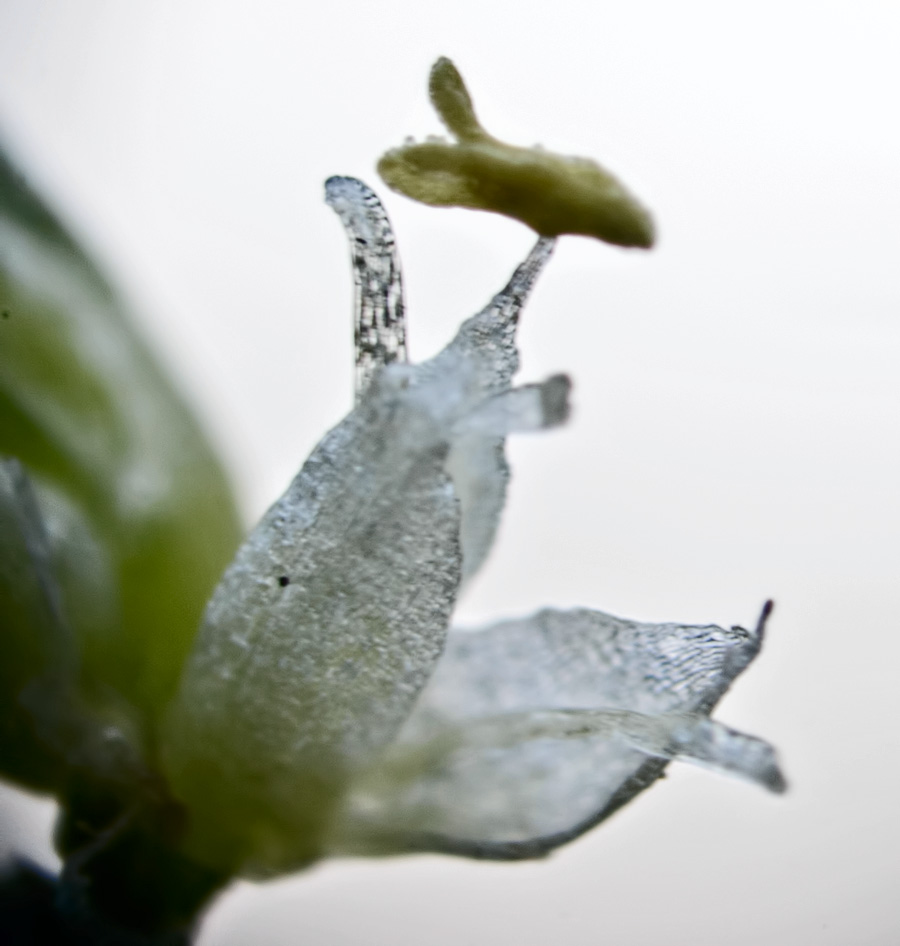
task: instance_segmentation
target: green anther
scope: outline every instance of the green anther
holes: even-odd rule
[[[389,187],[413,199],[434,206],[456,206],[499,213],[520,220],[541,235],[579,234],[622,246],[650,248],[654,241],[654,224],[649,213],[612,174],[590,159],[562,156],[537,147],[526,148],[509,145],[494,138],[482,128],[474,112],[472,100],[458,71],[449,59],[442,57],[432,67],[428,86],[432,103],[456,142],[434,140],[409,144],[388,151],[378,163],[378,172]]]
[[[450,59],[441,56],[433,65],[429,79],[429,94],[433,106],[450,132],[461,141],[494,141],[491,137],[481,126],[475,114],[471,97],[459,72]]]

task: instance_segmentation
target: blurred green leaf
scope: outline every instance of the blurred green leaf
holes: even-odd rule
[[[0,462],[0,614],[2,618],[3,658],[0,662],[0,765],[3,775],[37,790],[54,790],[62,783],[64,766],[58,744],[55,722],[64,712],[76,684],[77,661],[74,642],[62,612],[58,589],[51,573],[51,552],[34,493],[18,461],[4,460]]]
[[[46,519],[55,575],[80,656],[82,689],[91,700],[122,697],[136,707],[151,743],[156,722],[173,691],[208,595],[240,540],[239,518],[225,475],[195,419],[129,322],[125,305],[77,243],[8,160],[0,154],[0,455],[17,457],[35,482],[41,514]]]

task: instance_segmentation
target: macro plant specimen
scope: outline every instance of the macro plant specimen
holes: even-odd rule
[[[335,176],[326,183],[326,198],[348,232],[355,281],[356,405],[321,441],[289,487],[242,542],[221,470],[186,411],[120,316],[118,302],[96,271],[12,168],[3,166],[2,332],[0,510],[0,612],[9,657],[2,667],[2,774],[19,785],[56,796],[63,808],[56,842],[65,866],[57,879],[21,866],[9,872],[5,887],[47,911],[45,935],[61,942],[186,943],[209,898],[235,877],[263,878],[299,869],[323,857],[430,851],[492,859],[536,858],[589,829],[654,782],[673,758],[698,763],[782,791],[785,786],[772,746],[709,718],[718,699],[759,651],[770,604],[752,629],[638,623],[591,610],[547,611],[470,632],[450,628],[456,598],[490,552],[508,487],[505,437],[563,424],[571,382],[563,375],[516,387],[516,328],[530,290],[552,253],[556,234],[581,230],[581,205],[593,208],[593,235],[631,246],[652,241],[650,217],[606,171],[584,176],[587,164],[479,139],[465,86],[447,59],[432,72],[432,95],[461,144],[488,148],[466,157],[462,177],[444,176],[443,202],[462,203],[480,174],[496,181],[478,207],[513,212],[518,178],[500,165],[550,167],[556,184],[543,194],[526,187],[518,215],[540,230],[536,245],[503,289],[434,357],[416,366],[407,362],[401,270],[393,233],[377,195],[357,179]],[[564,208],[567,174],[575,197]]]

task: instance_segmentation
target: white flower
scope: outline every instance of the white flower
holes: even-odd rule
[[[640,624],[590,610],[548,611],[469,633],[448,628],[458,590],[485,558],[496,530],[509,476],[502,449],[507,434],[557,425],[567,417],[568,378],[557,376],[535,385],[511,386],[518,363],[515,328],[529,290],[553,249],[553,239],[541,238],[507,285],[435,358],[416,366],[406,363],[400,269],[389,224],[377,197],[356,179],[331,178],[325,192],[350,235],[357,289],[357,405],[316,447],[292,484],[245,541],[212,596],[163,733],[163,760],[172,788],[192,815],[187,850],[201,861],[251,874],[293,869],[322,856],[430,850],[497,859],[539,856],[596,824],[658,778],[669,760],[678,758],[739,774],[778,792],[785,784],[771,746],[708,718],[716,702],[759,651],[768,605],[755,629]]]

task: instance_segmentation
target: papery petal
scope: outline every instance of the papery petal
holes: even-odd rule
[[[533,432],[562,424],[568,419],[569,411],[568,397],[572,383],[566,375],[555,375],[540,383],[525,385],[511,389],[487,399],[476,409],[460,420],[456,426],[456,431],[466,434],[479,434],[485,437],[502,436],[517,432]]]
[[[451,343],[434,358],[421,366],[429,374],[446,371],[450,364],[462,357],[474,367],[468,391],[469,404],[474,407],[486,397],[506,390],[519,364],[515,338],[520,313],[537,278],[549,259],[555,246],[555,238],[540,238],[524,261],[520,264],[507,284],[479,313],[466,320]]]
[[[463,558],[463,582],[472,577],[485,561],[495,538],[506,496],[510,474],[504,451],[504,438],[474,428],[457,439],[448,456],[446,467],[452,478],[461,503],[462,515],[461,543]],[[469,357],[476,353],[479,364],[479,380],[478,397],[500,394],[508,390],[519,362],[514,338],[519,316],[537,277],[553,251],[555,240],[540,239],[504,289],[494,297],[486,308],[463,325],[455,340],[435,362],[462,352]]]
[[[460,538],[462,557],[462,579],[463,585],[476,574],[486,560],[495,539],[506,499],[510,473],[505,454],[505,439],[473,433],[459,438],[449,453],[445,467],[451,478],[460,503],[462,516]]]
[[[539,430],[565,423],[569,413],[568,394],[571,386],[568,377],[559,374],[538,385],[529,385],[503,392],[488,399],[457,426],[460,434],[449,454],[446,466],[460,499],[462,512],[461,543],[463,558],[463,584],[472,577],[485,561],[495,538],[505,500],[510,474],[504,451],[505,437],[509,433]]]
[[[406,325],[400,263],[393,232],[386,213],[375,192],[355,178],[335,176],[325,182],[326,202],[336,211],[348,234],[354,280],[354,325],[357,402],[379,369],[396,361],[406,362]],[[504,456],[504,436],[510,432],[509,425],[493,430],[474,424],[467,430],[458,430],[446,464],[460,502],[462,516],[460,538],[463,556],[463,582],[472,576],[485,560],[495,536],[506,495],[510,472]],[[542,240],[509,283],[471,323],[457,347],[472,350],[470,333],[480,332],[479,348],[495,346],[500,357],[483,365],[478,375],[493,393],[507,389],[519,362],[514,339],[516,320],[537,275],[551,253],[552,241]],[[476,390],[473,402],[482,396],[483,390]]]
[[[282,868],[316,856],[331,810],[354,773],[370,765],[403,725],[441,652],[461,573],[459,501],[444,466],[459,441],[559,423],[567,414],[568,381],[559,377],[513,392],[509,382],[517,363],[514,335],[519,310],[553,244],[541,240],[504,289],[438,356],[419,366],[375,362],[356,409],[320,443],[289,489],[246,540],[213,595],[170,715],[165,746],[166,767],[175,791],[193,810],[192,854],[205,860],[253,869]],[[337,205],[352,234],[388,228],[371,191],[343,180]],[[360,251],[361,271],[384,262],[376,247]]]
[[[406,361],[406,327],[401,268],[393,232],[385,211],[376,194],[364,183],[354,178],[334,176],[325,183],[326,201],[337,213],[347,232],[351,250],[351,260],[354,278],[354,334],[356,366],[355,380],[357,402],[361,397],[377,370],[387,364]]]
[[[641,624],[586,610],[563,612],[545,610],[527,619],[510,621],[476,632],[453,632],[440,665],[392,750],[354,786],[331,844],[339,851],[437,850],[479,857],[509,858],[538,856],[598,823],[658,778],[669,758],[679,757],[749,777],[776,791],[785,787],[770,746],[705,718],[733,680],[760,650],[763,621],[754,633],[740,628]]]
[[[348,771],[365,763],[402,725],[441,651],[459,579],[458,505],[443,467],[451,428],[435,413],[442,399],[433,386],[412,386],[402,367],[383,371],[358,408],[317,447],[285,495],[271,508],[241,548],[212,596],[169,723],[166,761],[176,792],[193,806],[207,859],[252,857],[265,865],[314,854],[317,834]],[[221,820],[239,837],[230,840]]]

